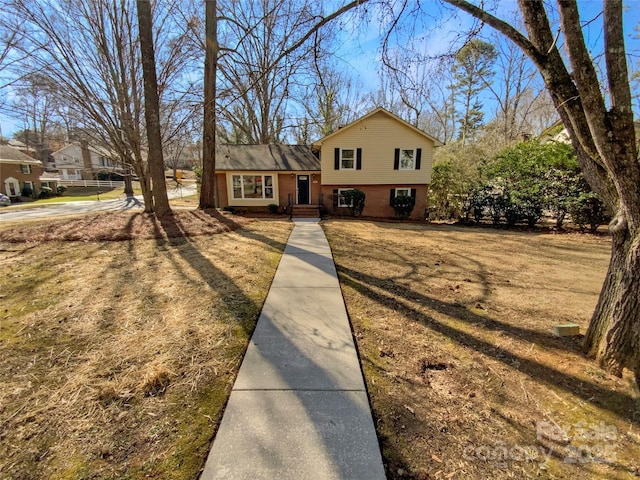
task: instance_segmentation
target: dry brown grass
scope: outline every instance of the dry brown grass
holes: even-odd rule
[[[292,225],[285,221],[254,221],[237,230],[218,219],[217,235],[206,235],[208,227],[193,227],[200,235],[169,240],[171,228],[189,229],[183,215],[173,222],[150,222],[148,227],[132,230],[144,236],[159,229],[164,232],[157,240],[97,241],[0,244],[0,264],[4,273],[0,280],[2,308],[0,321],[0,478],[23,479],[46,478],[135,478],[196,479],[205,457],[240,362]],[[83,219],[82,239],[96,238],[98,227]],[[67,219],[61,230],[70,231],[74,220]],[[117,222],[119,216],[107,214],[99,218]],[[146,222],[140,215],[130,215],[132,222]]]
[[[250,220],[212,210],[192,210],[190,211],[181,211],[159,218],[154,215],[140,212],[106,212],[73,216],[53,221],[35,220],[25,223],[13,222],[7,226],[0,225],[0,241],[9,242],[89,241],[119,241],[137,239],[162,239],[203,235],[210,235],[234,230],[248,223]]]
[[[362,362],[389,478],[501,479],[506,478],[620,479],[640,476],[640,396],[629,375],[619,379],[608,375],[581,354],[579,338],[556,338],[551,335],[554,323],[576,322],[584,333],[594,306],[608,263],[609,247],[608,238],[577,234],[561,235],[353,221],[330,221],[323,224],[333,250]],[[568,442],[558,437],[547,425],[560,426],[568,435]],[[594,462],[589,454],[604,454],[608,462]],[[543,435],[537,436],[537,422],[548,422]],[[528,462],[518,447],[530,448]],[[542,450],[551,457],[544,463]]]

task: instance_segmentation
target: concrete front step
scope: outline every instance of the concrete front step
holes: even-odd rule
[[[292,215],[293,217],[310,218],[310,217],[317,218],[319,217],[319,211],[317,210],[312,210],[306,211],[294,211]]]
[[[292,216],[298,218],[319,218],[319,206],[311,205],[294,205],[292,209]]]

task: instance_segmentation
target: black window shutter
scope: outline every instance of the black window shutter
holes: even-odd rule
[[[356,153],[356,168],[357,170],[361,170],[362,166],[362,150],[361,148],[357,148]]]
[[[398,170],[399,169],[400,157],[400,149],[398,148],[395,149],[394,166],[394,170]]]
[[[395,190],[393,187],[390,191],[390,206],[394,205],[393,204],[393,200],[395,197]]]
[[[422,149],[420,148],[418,148],[416,152],[416,158],[415,169],[418,170],[421,168],[421,163]]]
[[[412,196],[415,200],[416,198],[416,196],[417,192],[415,188],[412,188],[411,191],[411,198]]]
[[[334,151],[334,168],[335,170],[339,170],[340,168],[340,150],[339,148],[335,148]]]
[[[339,197],[338,193],[338,189],[334,189],[333,192],[333,206],[336,207],[338,206],[338,197]]]

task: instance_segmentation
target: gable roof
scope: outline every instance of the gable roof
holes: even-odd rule
[[[310,147],[302,145],[277,145],[273,144],[251,145],[234,145],[225,144],[216,146],[216,170],[245,170],[268,171],[320,171],[320,160],[313,153]]]
[[[434,146],[438,147],[444,145],[439,140],[414,126],[389,111],[381,107],[377,107],[377,108],[352,122],[340,128],[334,132],[320,139],[313,143],[313,147],[319,146],[326,140],[335,136],[354,126],[354,125],[367,119],[378,113],[382,113],[428,139],[434,142]]]
[[[0,145],[0,162],[5,163],[28,164],[35,164],[40,165],[43,163],[38,160],[33,158],[17,149],[6,145]]]
[[[100,146],[96,146],[88,145],[88,150],[101,156],[108,157],[113,157],[116,155],[107,149]],[[74,142],[68,144],[56,151],[50,155],[55,156],[62,153],[66,150],[71,147],[82,148],[81,144],[77,143],[78,142]]]
[[[55,156],[64,152],[71,147],[80,147],[80,145],[76,143],[69,143],[71,144],[67,144],[58,150],[50,154],[53,156]]]

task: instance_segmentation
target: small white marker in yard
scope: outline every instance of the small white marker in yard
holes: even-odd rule
[[[579,335],[580,331],[579,329],[579,325],[571,323],[567,324],[554,325],[554,335],[558,337],[571,336]]]

